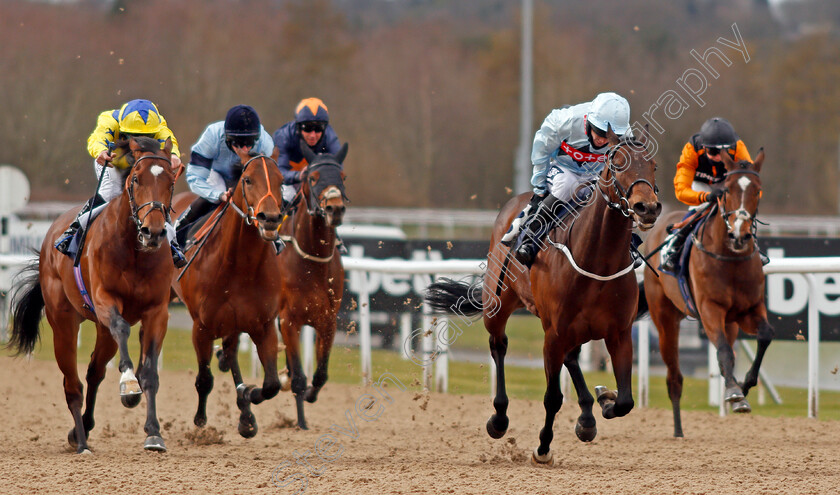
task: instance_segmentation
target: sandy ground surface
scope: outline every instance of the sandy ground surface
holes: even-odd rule
[[[535,467],[530,461],[544,413],[541,402],[513,400],[509,409],[511,428],[502,440],[492,440],[485,432],[485,421],[493,410],[489,397],[424,394],[387,387],[394,402],[379,402],[364,410],[369,393],[380,396],[371,388],[327,384],[317,403],[308,406],[309,432],[293,428],[293,400],[289,392],[254,408],[261,431],[249,441],[236,434],[237,412],[230,375],[218,376],[208,407],[208,427],[200,431],[191,424],[195,406],[194,373],[163,371],[158,412],[169,451],[162,454],[142,451],[145,399],[137,409],[125,409],[118,400],[118,374],[111,369],[100,390],[95,426],[90,438],[93,455],[75,455],[65,440],[72,421],[65,403],[60,372],[54,362],[15,359],[0,356],[0,422],[5,439],[0,461],[1,493],[308,493],[387,494],[660,493],[666,494],[734,493],[838,493],[840,422],[736,416],[722,418],[706,413],[684,413],[685,439],[673,439],[670,411],[634,409],[628,417],[607,421],[598,416],[598,437],[587,445],[577,440],[572,429],[579,409],[576,404],[564,406],[556,420],[553,446],[556,462],[552,467]],[[380,416],[364,422],[355,404],[364,414]],[[318,447],[322,455],[334,459],[325,463],[316,453]]]

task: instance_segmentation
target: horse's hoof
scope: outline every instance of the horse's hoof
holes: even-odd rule
[[[216,356],[218,360],[218,367],[221,372],[226,372],[230,371],[230,367],[225,360],[223,350],[220,346],[216,346],[215,351]]]
[[[531,459],[534,464],[545,466],[546,465],[553,465],[553,452],[549,450],[545,455],[540,455],[536,447],[532,453],[532,457]]]
[[[311,386],[309,386],[306,391],[304,395],[304,400],[307,402],[312,403],[316,402],[318,394],[318,391],[316,390]]]
[[[742,390],[739,386],[735,386],[726,389],[724,395],[724,401],[732,403],[738,402],[744,400],[744,395]]]
[[[159,436],[149,435],[144,443],[144,449],[148,451],[161,452],[166,452],[167,448],[165,447],[164,440]]]
[[[618,397],[617,391],[611,390],[604,386],[595,386],[596,400],[603,406],[604,401],[616,401]]]
[[[593,441],[597,434],[597,426],[587,427],[582,426],[580,422],[577,422],[575,428],[575,432],[580,441],[589,442]]]
[[[291,389],[291,380],[289,376],[289,373],[287,369],[284,369],[279,372],[279,378],[281,389],[282,391],[287,392]]]
[[[497,414],[493,414],[487,422],[486,426],[487,432],[491,438],[498,439],[502,438],[505,435],[509,425],[509,418],[505,416],[498,416]]]
[[[252,389],[257,388],[253,385],[245,385],[243,382],[236,387],[237,399],[237,407],[241,410],[246,408],[251,404],[250,398],[250,394]]]
[[[299,429],[303,430],[307,430],[309,429],[307,424],[305,420],[298,420],[298,424],[297,425]]]
[[[252,438],[258,433],[258,429],[255,416],[250,412],[245,413],[243,412],[240,417],[238,428],[239,433],[242,437],[247,439]]]
[[[751,407],[745,398],[737,402],[732,403],[732,411],[735,413],[751,413]]]
[[[207,421],[206,414],[205,416],[201,416],[197,413],[194,418],[194,422],[195,426],[199,427],[203,427],[206,426]]]
[[[92,455],[92,453],[89,449],[85,448],[86,449],[82,449],[82,451],[76,453],[83,455]]]
[[[121,395],[120,399],[124,407],[129,408],[133,408],[137,406],[140,402],[142,397],[142,392],[137,394],[129,395]]]

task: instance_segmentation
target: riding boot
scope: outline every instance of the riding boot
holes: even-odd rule
[[[284,250],[286,246],[285,242],[281,239],[278,238],[277,240],[273,241],[274,248],[275,250],[275,254],[278,255]]]
[[[761,260],[762,264],[762,266],[766,266],[771,261],[768,255],[767,255],[759,250],[759,256]]]
[[[519,236],[523,225],[527,224],[534,215],[539,204],[545,197],[534,193],[526,206],[513,220],[507,232],[501,238],[500,243],[509,247],[513,245]]]
[[[514,256],[517,261],[526,267],[530,268],[537,254],[538,246],[542,236],[552,228],[559,216],[568,211],[568,207],[566,203],[549,194],[539,204],[535,212],[528,220],[522,229],[522,233],[519,235],[520,245],[514,249]]]
[[[343,256],[348,254],[348,250],[343,241],[338,234],[337,232],[336,234],[336,246],[338,249],[339,254]]]
[[[690,228],[684,228],[671,234],[670,239],[666,245],[663,248],[660,255],[660,270],[671,273],[676,273],[676,265],[682,251],[683,246],[691,230]]]
[[[174,265],[178,268],[182,268],[186,266],[187,262],[179,244],[174,226],[167,222],[165,225],[166,234],[169,242],[171,253]]]
[[[65,231],[58,239],[54,245],[55,248],[64,255],[69,255],[68,250],[76,233],[81,229],[81,217],[90,212],[95,208],[106,203],[102,197],[98,194],[93,197],[93,201],[86,202],[83,207],[78,213],[75,219]]]
[[[198,197],[185,209],[175,222],[173,226],[176,232],[176,239],[179,246],[187,246],[187,236],[191,226],[194,222],[213,209],[217,205],[201,197]]]

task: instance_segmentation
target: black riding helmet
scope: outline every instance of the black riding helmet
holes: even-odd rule
[[[256,140],[259,138],[261,129],[260,120],[255,110],[251,107],[247,105],[238,105],[231,108],[228,112],[224,122],[225,141],[229,149],[234,144],[241,146],[253,146]]]
[[[738,140],[738,137],[732,125],[725,119],[719,117],[715,117],[708,120],[701,126],[700,133],[700,139],[702,146],[706,148],[725,149],[735,148]]]

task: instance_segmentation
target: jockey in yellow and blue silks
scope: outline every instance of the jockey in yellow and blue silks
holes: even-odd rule
[[[127,149],[115,149],[114,145],[134,136],[144,136],[156,139],[163,145],[167,139],[171,140],[172,146],[170,159],[173,170],[180,168],[181,163],[177,140],[154,103],[144,99],[135,99],[124,104],[121,108],[102,112],[98,117],[96,127],[88,138],[87,149],[94,161],[94,168],[97,177],[103,176],[93,201],[87,202],[74,221],[57,242],[55,247],[65,255],[77,230],[87,225],[91,211],[103,206],[121,194],[124,186],[124,175],[130,166],[126,159]],[[183,266],[186,262],[175,240],[175,231],[167,221],[166,228],[168,238],[176,266]]]
[[[273,133],[274,146],[279,150],[278,165],[284,177],[283,195],[286,202],[291,201],[299,186],[301,179],[301,172],[308,164],[301,150],[302,145],[308,146],[316,154],[326,153],[335,154],[340,150],[340,142],[334,130],[329,124],[329,112],[323,101],[317,98],[307,98],[300,101],[296,107],[294,120],[285,124]]]
[[[540,228],[545,233],[564,213],[573,210],[571,203],[581,200],[575,196],[579,186],[590,181],[600,173],[605,164],[605,154],[608,150],[607,132],[610,128],[619,138],[630,131],[630,106],[626,99],[615,93],[608,92],[599,94],[591,101],[554,110],[548,115],[535,135],[531,156],[533,167],[532,185],[533,195],[528,205],[512,223],[510,229],[501,239],[502,244],[511,245],[517,241],[512,250],[515,258],[525,266],[530,267],[537,253]]]

